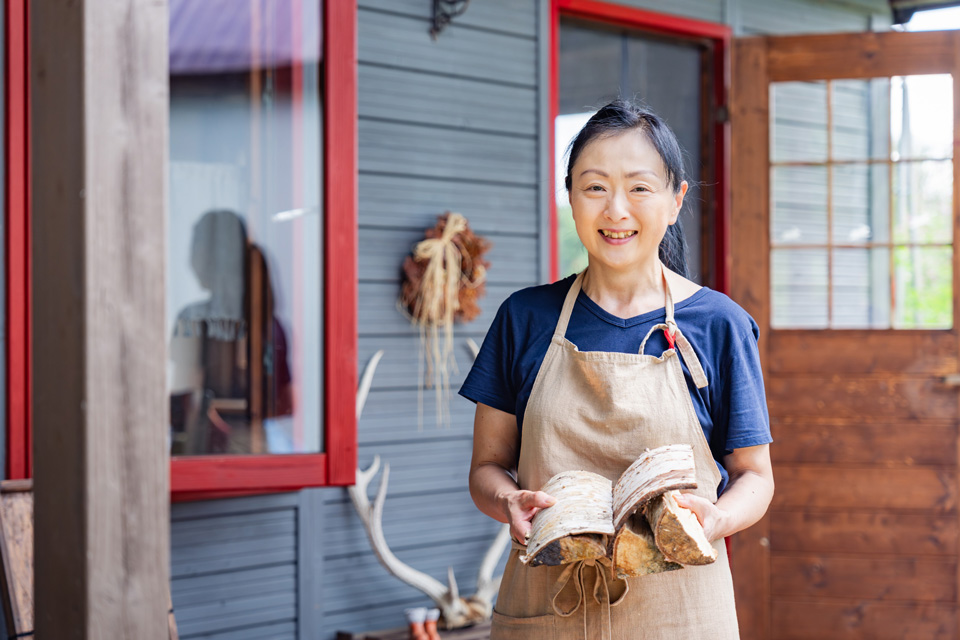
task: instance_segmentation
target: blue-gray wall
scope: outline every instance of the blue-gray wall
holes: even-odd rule
[[[473,406],[456,396],[450,402],[450,426],[436,425],[432,391],[418,398],[419,337],[395,308],[402,259],[438,215],[449,209],[467,215],[474,229],[494,242],[482,317],[456,329],[458,372],[450,380],[455,389],[471,364],[464,338],[480,341],[500,302],[513,290],[543,281],[546,245],[544,210],[550,188],[545,171],[546,145],[546,0],[477,0],[434,41],[429,37],[429,0],[359,0],[359,130],[360,142],[359,367],[378,349],[386,350],[359,426],[360,463],[365,466],[376,453],[392,466],[384,519],[386,537],[399,559],[442,580],[453,565],[463,593],[472,591],[479,559],[498,526],[475,510],[467,492]],[[401,625],[404,607],[428,604],[425,597],[386,574],[370,552],[366,536],[343,489],[322,489],[291,494],[178,505],[172,507],[173,598],[182,638],[332,638],[337,629],[364,630]],[[736,34],[853,31],[886,27],[882,0],[850,0],[834,3],[797,0],[675,0],[669,9],[682,16],[731,24]],[[663,11],[666,2],[635,0],[623,4]]]

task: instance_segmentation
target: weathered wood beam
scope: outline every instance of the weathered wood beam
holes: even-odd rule
[[[167,4],[165,0],[50,0],[32,3],[30,16],[33,152],[34,416],[36,632],[38,638],[166,638],[169,573],[169,461],[166,453],[167,407],[165,388],[164,283],[167,141]]]

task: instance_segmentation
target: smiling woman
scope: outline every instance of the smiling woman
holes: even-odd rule
[[[723,538],[756,523],[765,512],[774,491],[768,446],[771,440],[758,355],[756,322],[726,296],[688,280],[682,236],[677,220],[687,191],[679,145],[671,129],[651,110],[617,100],[597,111],[572,142],[565,183],[577,234],[589,257],[587,270],[558,282],[517,292],[502,305],[460,393],[477,403],[470,489],[480,510],[511,526],[516,552],[508,560],[495,610],[492,639],[579,637],[582,630],[603,628],[605,637],[636,638],[714,637],[738,638],[733,589]],[[534,515],[555,503],[541,488],[554,475],[579,468],[615,481],[645,449],[678,444],[690,445],[695,458],[697,485],[692,493],[678,496],[677,503],[688,518],[697,518],[720,561],[655,576],[615,578],[608,558],[568,565],[531,567],[519,561]],[[595,584],[596,605],[579,593],[584,570]]]

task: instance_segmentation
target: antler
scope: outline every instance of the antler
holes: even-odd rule
[[[376,495],[371,505],[368,493],[369,485],[380,469],[380,458],[378,454],[366,470],[358,469],[356,473],[356,484],[347,488],[350,498],[363,523],[373,550],[381,564],[394,576],[430,597],[441,611],[444,624],[447,628],[456,628],[490,618],[492,610],[492,598],[498,589],[501,578],[492,578],[500,557],[510,541],[507,524],[503,526],[485,555],[478,573],[477,592],[467,599],[461,598],[452,567],[448,569],[448,586],[444,586],[440,581],[401,562],[390,549],[384,534],[382,524],[383,511],[389,478],[389,464],[385,464]],[[371,358],[364,370],[358,389],[356,403],[356,416],[360,418],[371,386],[374,373],[383,355],[383,350],[379,350]],[[479,348],[471,339],[468,343],[475,356]]]
[[[502,576],[493,577],[494,572],[504,551],[510,546],[511,542],[508,524],[503,524],[484,556],[478,572],[476,591],[470,600],[485,606],[492,613],[492,600],[499,590]]]
[[[391,574],[430,597],[442,609],[449,608],[451,597],[450,589],[434,578],[411,567],[397,559],[387,544],[382,527],[382,518],[389,477],[389,464],[384,465],[383,472],[374,502],[370,503],[367,491],[370,482],[378,473],[380,466],[380,456],[375,456],[371,466],[365,470],[358,470],[356,484],[348,488],[349,495],[365,527],[372,547],[379,561]]]

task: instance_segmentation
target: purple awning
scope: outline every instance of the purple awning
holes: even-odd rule
[[[254,68],[286,67],[295,64],[312,64],[320,60],[320,0],[170,0],[169,65],[171,74],[200,74],[244,71]]]

